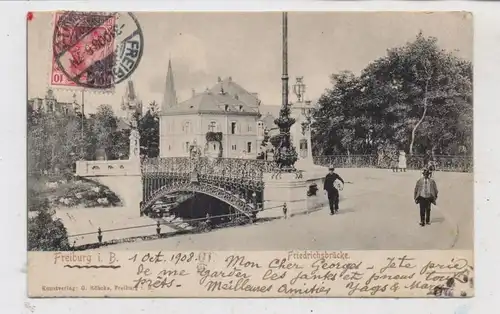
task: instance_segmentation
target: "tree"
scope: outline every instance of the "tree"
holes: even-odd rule
[[[440,49],[436,39],[418,34],[416,40],[401,47],[389,49],[387,55],[372,62],[362,71],[359,77],[349,73],[341,73],[332,76],[334,87],[326,92],[319,100],[319,109],[314,112],[313,135],[316,153],[360,152],[368,133],[372,136],[375,145],[407,150],[412,155],[415,151],[422,153],[428,150],[450,153],[457,153],[457,149],[452,147],[464,146],[472,150],[472,67],[470,62],[461,59],[449,52]]]
[[[95,137],[95,141],[96,149],[100,148],[105,150],[106,154],[112,158],[113,152],[113,148],[115,133],[117,130],[117,118],[114,113],[112,108],[108,105],[100,105],[97,109],[96,113],[91,115],[90,118],[92,120],[91,127],[92,127],[91,131]]]
[[[130,138],[130,129],[124,129],[115,131],[112,135],[113,136],[112,145],[110,156],[113,159],[126,159],[129,155],[130,141],[129,136]]]
[[[85,144],[85,134],[82,135],[81,123],[81,119],[76,116],[67,115],[61,116],[57,116],[51,113],[32,111],[28,121],[28,166],[30,171],[43,170],[52,170],[56,168],[62,169],[71,167],[75,161],[81,158],[82,148]]]
[[[58,219],[53,219],[52,215],[49,211],[47,199],[33,201],[33,199],[29,197],[29,212],[37,212],[36,216],[28,219],[28,225],[27,229],[28,233],[27,237],[28,247],[28,251],[66,251],[70,249],[70,244],[69,246],[67,231],[62,222]]]
[[[360,102],[361,92],[360,79],[350,72],[346,71],[331,76],[331,81],[335,87],[327,91],[318,101],[318,108],[313,111],[313,122],[311,126],[312,140],[317,144],[313,147],[317,155],[325,155],[337,153],[349,153],[357,150],[361,144],[362,138],[358,135],[364,131],[360,129],[361,121],[361,117],[359,113],[362,103]]]
[[[150,158],[158,157],[159,153],[159,125],[158,108],[157,103],[153,101],[149,106],[148,110],[144,116],[140,119],[138,125],[138,129],[140,136],[140,142],[141,154]]]

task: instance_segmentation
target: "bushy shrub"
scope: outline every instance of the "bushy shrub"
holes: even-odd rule
[[[68,240],[67,231],[62,222],[58,219],[54,220],[47,209],[41,209],[35,217],[28,219],[28,251],[65,251],[71,249]]]
[[[52,208],[61,206],[68,207],[72,207],[81,205],[85,207],[106,207],[121,206],[121,201],[119,197],[107,187],[96,182],[76,177],[70,177],[66,179],[42,178],[38,178],[30,177],[28,181],[28,206],[29,210],[37,210],[42,204],[46,207]]]

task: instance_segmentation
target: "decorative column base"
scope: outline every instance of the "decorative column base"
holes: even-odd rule
[[[264,174],[263,179],[265,188],[264,191],[264,200],[263,210],[258,213],[258,218],[266,218],[285,217],[283,210],[283,206],[286,202],[287,211],[286,216],[290,217],[301,214],[305,214],[319,210],[327,205],[327,200],[322,189],[325,176],[328,172],[328,168],[314,165],[309,167],[299,168],[302,172],[302,177],[298,178],[295,173],[283,173],[276,178],[273,174],[269,173]],[[318,189],[317,195],[307,196],[308,189],[311,184],[316,184]]]
[[[270,173],[266,173],[263,178],[265,187],[264,192],[264,200],[263,210],[258,214],[258,218],[283,217],[286,215],[283,211],[284,204],[286,204],[287,210],[286,216],[290,217],[301,212],[307,212],[307,181],[302,178],[298,179],[295,173],[283,173],[276,178]]]

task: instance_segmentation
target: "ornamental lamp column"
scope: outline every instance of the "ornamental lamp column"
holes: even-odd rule
[[[298,157],[294,147],[290,140],[290,132],[291,126],[295,123],[295,119],[290,116],[290,106],[288,102],[288,95],[289,91],[288,82],[288,62],[287,39],[288,39],[287,32],[287,13],[283,11],[282,16],[282,56],[283,60],[282,77],[282,106],[280,110],[280,114],[278,118],[274,120],[275,124],[279,127],[280,133],[277,137],[275,143],[275,150],[274,159],[281,171],[290,172],[296,171],[294,165]]]

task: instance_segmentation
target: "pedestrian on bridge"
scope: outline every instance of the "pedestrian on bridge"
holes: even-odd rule
[[[344,180],[336,173],[334,167],[330,167],[329,172],[326,176],[324,182],[324,189],[328,196],[331,215],[333,215],[338,212],[339,208],[339,191],[336,186],[336,181],[340,181],[344,185]]]
[[[423,177],[418,180],[415,187],[414,192],[414,199],[416,204],[419,204],[420,212],[420,224],[422,227],[426,225],[430,225],[430,220],[431,204],[436,205],[436,201],[438,196],[438,191],[436,182],[431,177],[431,171],[427,168],[423,170]]]
[[[406,172],[407,164],[406,157],[406,153],[404,151],[400,151],[399,153],[398,164],[398,170],[401,170],[402,172]]]

